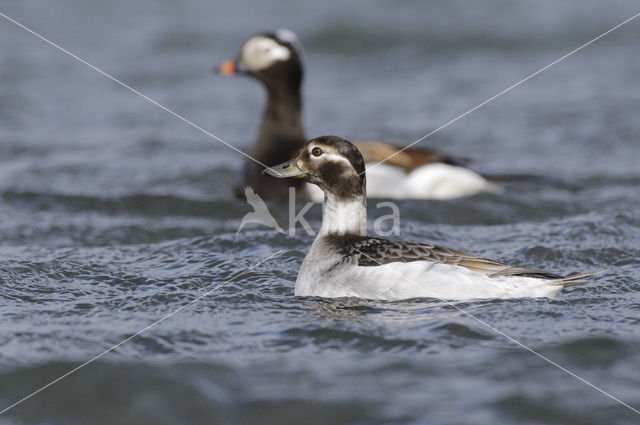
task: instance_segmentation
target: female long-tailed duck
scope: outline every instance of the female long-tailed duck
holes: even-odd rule
[[[219,74],[227,76],[240,74],[249,76],[261,82],[267,91],[267,100],[257,138],[247,154],[264,164],[279,163],[291,157],[305,142],[301,111],[302,106],[301,87],[303,76],[302,50],[296,34],[288,30],[279,30],[273,33],[263,33],[252,36],[243,45],[237,58],[225,61],[215,68]],[[460,160],[428,149],[414,147],[404,150],[385,142],[362,142],[355,144],[361,149],[368,164],[376,163],[369,173],[367,192],[370,197],[402,199],[449,199],[478,193],[499,191],[499,186],[473,171],[462,166]],[[262,167],[257,163],[247,159],[244,174],[244,185],[252,186],[259,195],[266,199],[285,199],[288,193],[288,187],[292,185],[296,187],[298,199],[321,201],[322,193],[301,182],[269,182],[260,174]]]
[[[289,161],[265,170],[266,174],[279,178],[291,177],[317,185],[324,193],[322,226],[303,262],[296,281],[295,294],[300,296],[339,297],[357,297],[370,299],[393,300],[422,297],[456,300],[487,298],[553,297],[563,288],[577,284],[594,273],[567,276],[506,265],[499,262],[434,245],[415,242],[401,242],[367,236],[365,161],[358,149],[347,140],[333,136],[325,136],[308,141]]]

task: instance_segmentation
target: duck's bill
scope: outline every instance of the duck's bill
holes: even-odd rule
[[[293,160],[278,165],[274,166],[265,169],[262,173],[267,175],[279,178],[303,178],[306,174],[296,166]]]
[[[214,68],[214,71],[219,74],[225,76],[230,76],[238,73],[238,66],[237,61],[232,59],[228,59],[220,64]]]

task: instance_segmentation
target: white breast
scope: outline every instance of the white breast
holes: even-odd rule
[[[368,197],[379,198],[402,199],[408,198],[408,193],[405,186],[407,175],[402,168],[381,163],[375,166],[370,169],[366,170],[366,188]]]
[[[410,198],[419,198],[448,199],[476,194],[482,192],[495,192],[500,190],[498,186],[488,181],[479,174],[466,168],[442,163],[435,163],[419,167],[408,175],[405,183],[406,189]]]
[[[483,192],[499,192],[501,187],[488,181],[478,173],[462,167],[439,163],[423,165],[407,175],[401,168],[382,164],[376,165],[367,171],[367,196],[377,198],[406,199],[438,199],[443,200],[472,195]]]

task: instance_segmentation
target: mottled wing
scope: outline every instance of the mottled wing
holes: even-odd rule
[[[512,267],[496,261],[463,253],[455,250],[434,245],[412,242],[397,242],[384,239],[346,236],[340,241],[336,241],[336,246],[340,246],[344,257],[343,262],[353,263],[363,267],[376,266],[397,262],[404,262],[423,261],[460,266],[477,273],[487,275],[491,277],[506,276],[522,276],[546,279],[562,279],[559,275],[516,267]]]
[[[417,147],[401,148],[383,141],[359,141],[354,143],[361,152],[366,163],[380,162],[384,162],[390,165],[403,168],[406,172],[410,172],[419,167],[432,163],[440,162],[455,165],[463,165],[468,162],[467,160],[443,154],[432,149]]]

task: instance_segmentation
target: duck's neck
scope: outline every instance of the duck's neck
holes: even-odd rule
[[[367,219],[366,202],[366,196],[362,195],[348,200],[338,199],[333,195],[325,193],[325,197],[323,205],[323,214],[322,225],[318,236],[353,234],[366,236]]]
[[[295,85],[278,85],[276,86],[267,86],[267,102],[260,127],[258,138],[254,146],[254,153],[259,156],[273,150],[281,152],[288,158],[305,140],[302,123],[300,87]]]

